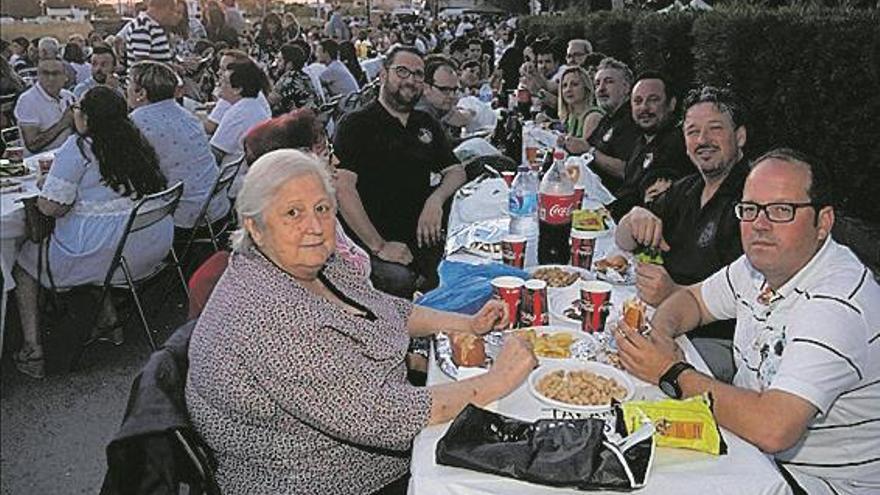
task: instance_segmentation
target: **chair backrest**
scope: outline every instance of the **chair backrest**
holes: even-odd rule
[[[133,208],[126,223],[126,227],[119,241],[104,282],[105,287],[109,285],[119,265],[123,250],[131,233],[144,229],[173,214],[181,198],[183,191],[183,183],[179,182],[173,186],[163,191],[145,196]]]
[[[234,161],[222,167],[209,196],[207,198],[201,209],[194,225],[193,230],[210,222],[207,216],[211,203],[217,198],[223,195],[227,195],[230,187],[237,176],[244,160],[244,155]]]

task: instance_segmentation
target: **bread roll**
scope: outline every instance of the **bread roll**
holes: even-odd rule
[[[450,338],[452,346],[453,356],[453,361],[457,366],[474,367],[484,366],[486,358],[484,342],[481,337],[469,334],[451,334]]]

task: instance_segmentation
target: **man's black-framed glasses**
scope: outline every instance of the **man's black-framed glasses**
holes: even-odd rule
[[[459,93],[460,91],[459,87],[455,86],[444,86],[433,84],[429,84],[433,87],[445,95],[449,96],[453,96]]]
[[[412,70],[405,66],[401,65],[396,65],[389,68],[401,79],[408,79],[411,77],[418,81],[424,81],[425,77],[425,72],[422,70]]]
[[[770,222],[777,223],[787,223],[793,221],[796,215],[798,209],[803,208],[820,206],[816,203],[811,202],[801,203],[786,203],[784,202],[761,204],[743,201],[736,204],[734,208],[736,216],[740,221],[747,222],[752,222],[756,220],[761,211],[764,211],[766,217]]]

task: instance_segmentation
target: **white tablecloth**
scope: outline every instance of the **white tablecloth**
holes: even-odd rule
[[[719,456],[679,449],[659,448],[646,487],[636,492],[642,494],[726,494],[765,495],[790,493],[788,487],[770,459],[756,448],[728,431],[721,429],[728,446],[728,455]],[[547,487],[464,469],[437,465],[435,461],[436,444],[448,429],[449,423],[426,428],[414,440],[409,495],[448,495],[481,494],[489,495],[580,494],[585,492]],[[535,399],[524,384],[511,394],[488,407],[506,415],[529,421],[552,417],[552,410]],[[688,360],[704,373],[710,373],[703,360],[686,337],[680,337],[678,341]],[[659,399],[665,397],[657,387],[634,378],[637,388],[635,399]],[[432,352],[428,375],[428,385],[448,383],[452,380],[442,373],[434,361]],[[452,213],[460,223],[462,214],[475,215],[471,208],[479,203],[479,198],[468,207],[463,198],[457,198],[452,207]],[[618,301],[635,293],[632,286],[614,286],[613,300]],[[613,241],[608,235],[596,250],[610,250]],[[486,180],[487,190],[499,186]],[[551,316],[551,324],[565,324]],[[495,210],[495,217],[504,214],[500,208]],[[491,202],[484,202],[481,207],[488,208]],[[493,218],[489,211],[485,211],[486,218]],[[473,196],[481,197],[476,191]]]

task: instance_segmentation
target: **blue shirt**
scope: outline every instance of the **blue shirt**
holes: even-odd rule
[[[210,193],[219,173],[207,136],[200,121],[171,98],[140,107],[132,111],[131,119],[154,148],[159,158],[159,166],[170,186],[178,182],[184,182],[184,193],[174,214],[175,226],[183,228],[193,227],[199,213]],[[229,208],[229,203],[225,195],[221,195],[213,200],[208,211],[208,219],[213,222],[225,215]]]

